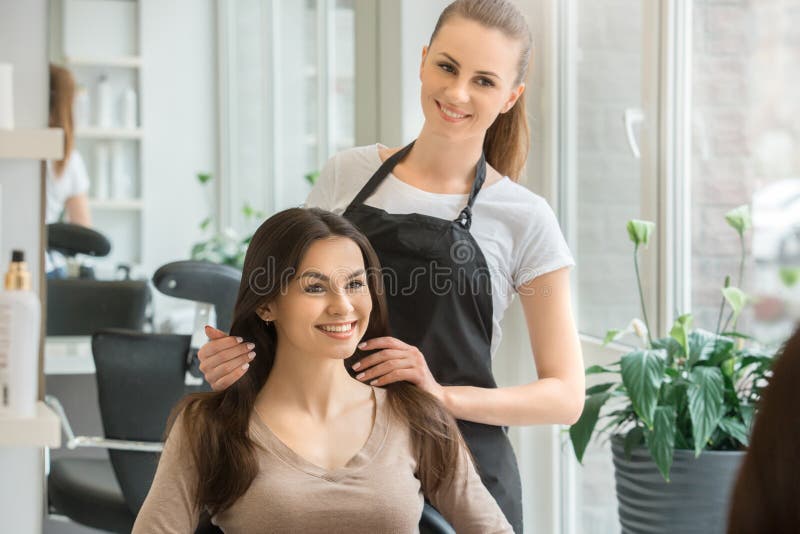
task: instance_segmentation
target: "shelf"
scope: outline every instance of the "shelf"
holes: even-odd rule
[[[133,129],[101,128],[90,127],[76,130],[75,134],[77,138],[94,139],[141,139],[143,134],[141,128]]]
[[[50,159],[57,160],[63,158],[64,150],[64,142],[63,131],[59,128],[50,128],[46,129],[28,129],[0,130],[0,158],[7,159],[33,159],[37,160]]]
[[[24,446],[58,448],[61,443],[61,431],[60,422],[56,414],[42,402],[38,401],[35,416],[26,418],[7,414],[0,415],[0,447],[26,447]]]
[[[142,64],[142,59],[138,56],[125,56],[113,58],[81,57],[72,56],[64,58],[64,63],[69,66],[76,67],[106,67],[129,68],[139,68]]]
[[[108,199],[89,199],[89,204],[91,208],[102,210],[113,210],[124,211],[139,210],[143,209],[143,201],[139,199],[120,200]]]
[[[91,336],[46,336],[44,354],[44,375],[68,375],[95,374],[94,362],[91,350]]]

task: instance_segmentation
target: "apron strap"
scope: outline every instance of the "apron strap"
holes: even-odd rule
[[[472,207],[475,201],[477,195],[485,181],[486,175],[486,166],[485,155],[482,153],[476,169],[476,175],[470,195],[467,204],[455,221],[461,224],[465,229],[470,230],[472,219]]]
[[[410,144],[398,151],[386,160],[373,175],[367,183],[354,198],[348,206],[348,210],[363,203],[368,198],[372,195],[385,178],[389,174],[399,161],[403,159],[410,151],[414,144],[414,140]]]
[[[388,158],[382,164],[365,185],[353,199],[346,210],[349,210],[356,206],[363,204],[365,200],[369,198],[393,169],[411,150],[414,144],[414,140],[412,142]],[[485,181],[486,175],[486,166],[485,155],[482,153],[476,169],[476,175],[467,204],[454,221],[460,224],[467,229],[471,228],[472,216],[472,207],[475,201],[477,195]]]

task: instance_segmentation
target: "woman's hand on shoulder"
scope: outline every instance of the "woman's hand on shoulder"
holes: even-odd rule
[[[377,386],[381,386],[400,381],[410,382],[431,394],[439,400],[444,403],[444,389],[434,378],[428,366],[424,356],[417,347],[405,343],[396,338],[387,336],[372,339],[360,344],[359,349],[366,351],[374,350],[375,352],[365,357],[353,365],[353,370],[358,372],[356,378],[362,382]]]
[[[210,340],[198,350],[199,367],[207,381],[215,391],[221,391],[226,389],[241,378],[248,370],[250,361],[255,357],[254,344],[246,342],[241,338],[228,335],[224,332],[210,326],[206,326],[205,331]]]

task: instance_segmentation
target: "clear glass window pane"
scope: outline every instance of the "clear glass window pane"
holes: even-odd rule
[[[354,134],[354,7],[352,1],[337,0],[277,0],[271,4],[253,0],[229,3],[231,23],[226,37],[229,95],[223,105],[228,112],[230,124],[229,139],[225,140],[230,152],[230,183],[225,184],[233,227],[242,232],[251,231],[260,219],[245,216],[242,209],[245,203],[260,211],[278,210],[302,204],[311,187],[305,177],[321,168],[333,151],[352,146]]]
[[[728,313],[719,322],[720,291],[726,275],[731,275],[731,283],[761,300],[746,311],[736,328],[766,342],[780,342],[788,333],[799,314],[800,285],[789,290],[781,280],[780,268],[800,267],[800,149],[800,101],[797,97],[797,88],[800,83],[800,5],[795,1],[743,2],[727,3],[694,1],[693,73],[692,230],[692,299],[696,325],[712,331],[724,327]],[[739,275],[740,251],[738,236],[723,218],[726,212],[742,204],[751,206],[754,227],[746,236],[743,281]]]
[[[640,218],[641,178],[640,160],[634,156],[627,140],[623,117],[627,112],[633,119],[634,139],[638,139],[640,123],[635,118],[642,106],[642,2],[594,1],[582,0],[575,3],[575,14],[577,18],[576,85],[574,105],[576,150],[572,165],[577,198],[574,224],[577,228],[577,241],[574,245],[579,302],[579,327],[582,333],[602,338],[608,329],[625,327],[631,319],[640,315],[640,310],[632,261],[632,249],[625,227],[629,219]]]

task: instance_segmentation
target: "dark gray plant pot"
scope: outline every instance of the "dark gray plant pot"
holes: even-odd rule
[[[612,440],[612,448],[620,523],[623,534],[675,534],[725,534],[730,493],[744,455],[744,451],[705,451],[695,459],[693,451],[676,450],[670,473],[670,483],[665,482],[646,448],[641,447],[633,450],[629,460],[625,458],[622,438],[614,436]]]

